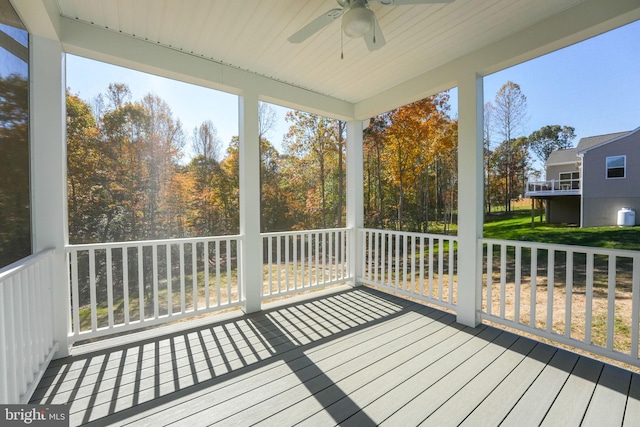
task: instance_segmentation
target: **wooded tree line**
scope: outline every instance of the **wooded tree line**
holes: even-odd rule
[[[125,84],[114,83],[91,104],[68,92],[67,97],[68,183],[69,231],[71,243],[123,241],[233,234],[239,233],[239,157],[239,140],[234,136],[225,152],[213,121],[204,121],[189,134],[167,104],[158,96],[149,94],[137,101],[131,100],[131,92]],[[286,120],[292,125],[283,143],[286,153],[281,155],[265,137],[274,123],[274,111],[266,104],[260,104],[260,121],[262,232],[344,226],[345,125],[341,122],[296,111],[289,114]],[[185,163],[184,159],[187,143],[195,155]]]
[[[188,133],[166,103],[158,96],[149,94],[134,102],[126,84],[113,83],[92,105],[69,92],[67,96],[68,190],[70,242],[75,243],[140,240],[211,235],[235,234],[239,231],[238,137],[234,137],[224,153],[214,123],[208,120]],[[440,94],[372,118],[364,133],[365,171],[365,211],[367,226],[426,231],[438,221],[441,227],[454,221],[457,194],[456,169],[457,121],[449,117],[449,94]],[[263,232],[345,226],[346,127],[344,122],[299,111],[290,111],[286,117],[289,129],[282,142],[283,154],[267,139],[275,123],[275,113],[268,104],[261,104],[259,110],[261,174],[261,227]],[[187,162],[183,161],[188,143],[195,155]]]
[[[233,137],[225,151],[213,121],[205,121],[189,133],[160,96],[149,94],[136,101],[131,100],[131,92],[125,84],[114,83],[91,105],[70,92],[67,96],[68,177],[70,239],[72,243],[120,241],[231,234],[239,233],[238,137]],[[371,118],[363,133],[365,226],[369,227],[426,232],[449,232],[457,214],[457,119],[450,116],[449,94],[444,92]],[[261,228],[263,232],[345,226],[346,132],[344,122],[299,111],[291,111],[285,116],[290,130],[283,138],[281,154],[268,138],[275,125],[275,113],[267,103],[259,106],[259,124],[261,171]],[[485,105],[485,187],[487,211],[499,204],[510,211],[511,200],[523,194],[527,177],[531,172],[532,152],[544,161],[553,149],[570,147],[574,129],[567,126],[546,126],[526,137],[522,135],[526,118],[526,98],[516,83],[508,82],[499,90],[494,102]],[[188,143],[194,156],[186,161],[184,155]]]
[[[527,136],[523,134],[528,120],[527,99],[517,83],[508,81],[498,91],[493,102],[487,102],[484,107],[484,166],[485,188],[485,212],[489,213],[499,205],[507,212],[511,211],[511,202],[524,196],[528,177],[539,173],[533,169],[534,155],[544,165],[550,154],[554,150],[572,148],[576,130],[572,126],[546,125]]]

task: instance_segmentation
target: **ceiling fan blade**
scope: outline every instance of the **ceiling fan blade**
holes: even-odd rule
[[[338,18],[343,15],[343,9],[336,8],[328,11],[310,22],[288,38],[288,41],[292,43],[300,43],[313,35]]]
[[[368,33],[364,35],[365,42],[369,51],[374,51],[379,49],[385,45],[386,41],[383,34],[378,21],[375,15],[373,15],[373,24],[372,28]]]
[[[428,4],[451,3],[455,0],[378,0],[380,4],[387,6],[388,5],[409,5]]]

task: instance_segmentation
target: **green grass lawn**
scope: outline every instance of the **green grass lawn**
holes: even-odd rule
[[[531,225],[531,217],[530,210],[519,210],[508,216],[504,215],[491,215],[486,218],[484,226],[484,237],[498,239],[528,241],[546,243],[565,244],[616,249],[640,250],[640,227],[615,227],[617,226],[582,228],[559,224],[540,224],[537,217],[533,229]]]

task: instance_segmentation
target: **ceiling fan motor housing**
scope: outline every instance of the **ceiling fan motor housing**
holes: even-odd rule
[[[358,2],[354,2],[344,14],[342,20],[342,29],[347,36],[352,37],[360,37],[366,34],[371,30],[373,23],[373,12],[366,7],[364,3]]]

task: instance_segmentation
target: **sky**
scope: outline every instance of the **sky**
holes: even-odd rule
[[[28,72],[28,65],[17,57],[12,55],[4,55],[3,60],[0,64],[0,77],[6,77],[13,73],[16,73],[22,76],[26,76]],[[7,34],[25,46],[28,44],[28,34],[26,31],[6,25],[0,23],[0,31]]]
[[[632,130],[640,126],[640,20],[633,23],[577,44],[484,77],[484,100],[492,102],[501,86],[508,81],[516,82],[527,99],[527,121],[521,133],[525,136],[546,125],[573,126],[577,137],[574,144],[582,137]],[[224,148],[234,135],[238,135],[238,111],[237,96],[226,93],[94,61],[67,54],[67,87],[81,98],[89,102],[99,94],[104,93],[111,82],[128,83],[134,100],[139,100],[148,93],[154,93],[166,101],[174,113],[182,122],[187,136],[191,136],[193,128],[210,119],[215,125]],[[274,105],[278,122],[267,138],[280,150],[283,137],[290,126],[283,120],[288,109]],[[452,113],[456,114],[456,90],[451,92]]]

